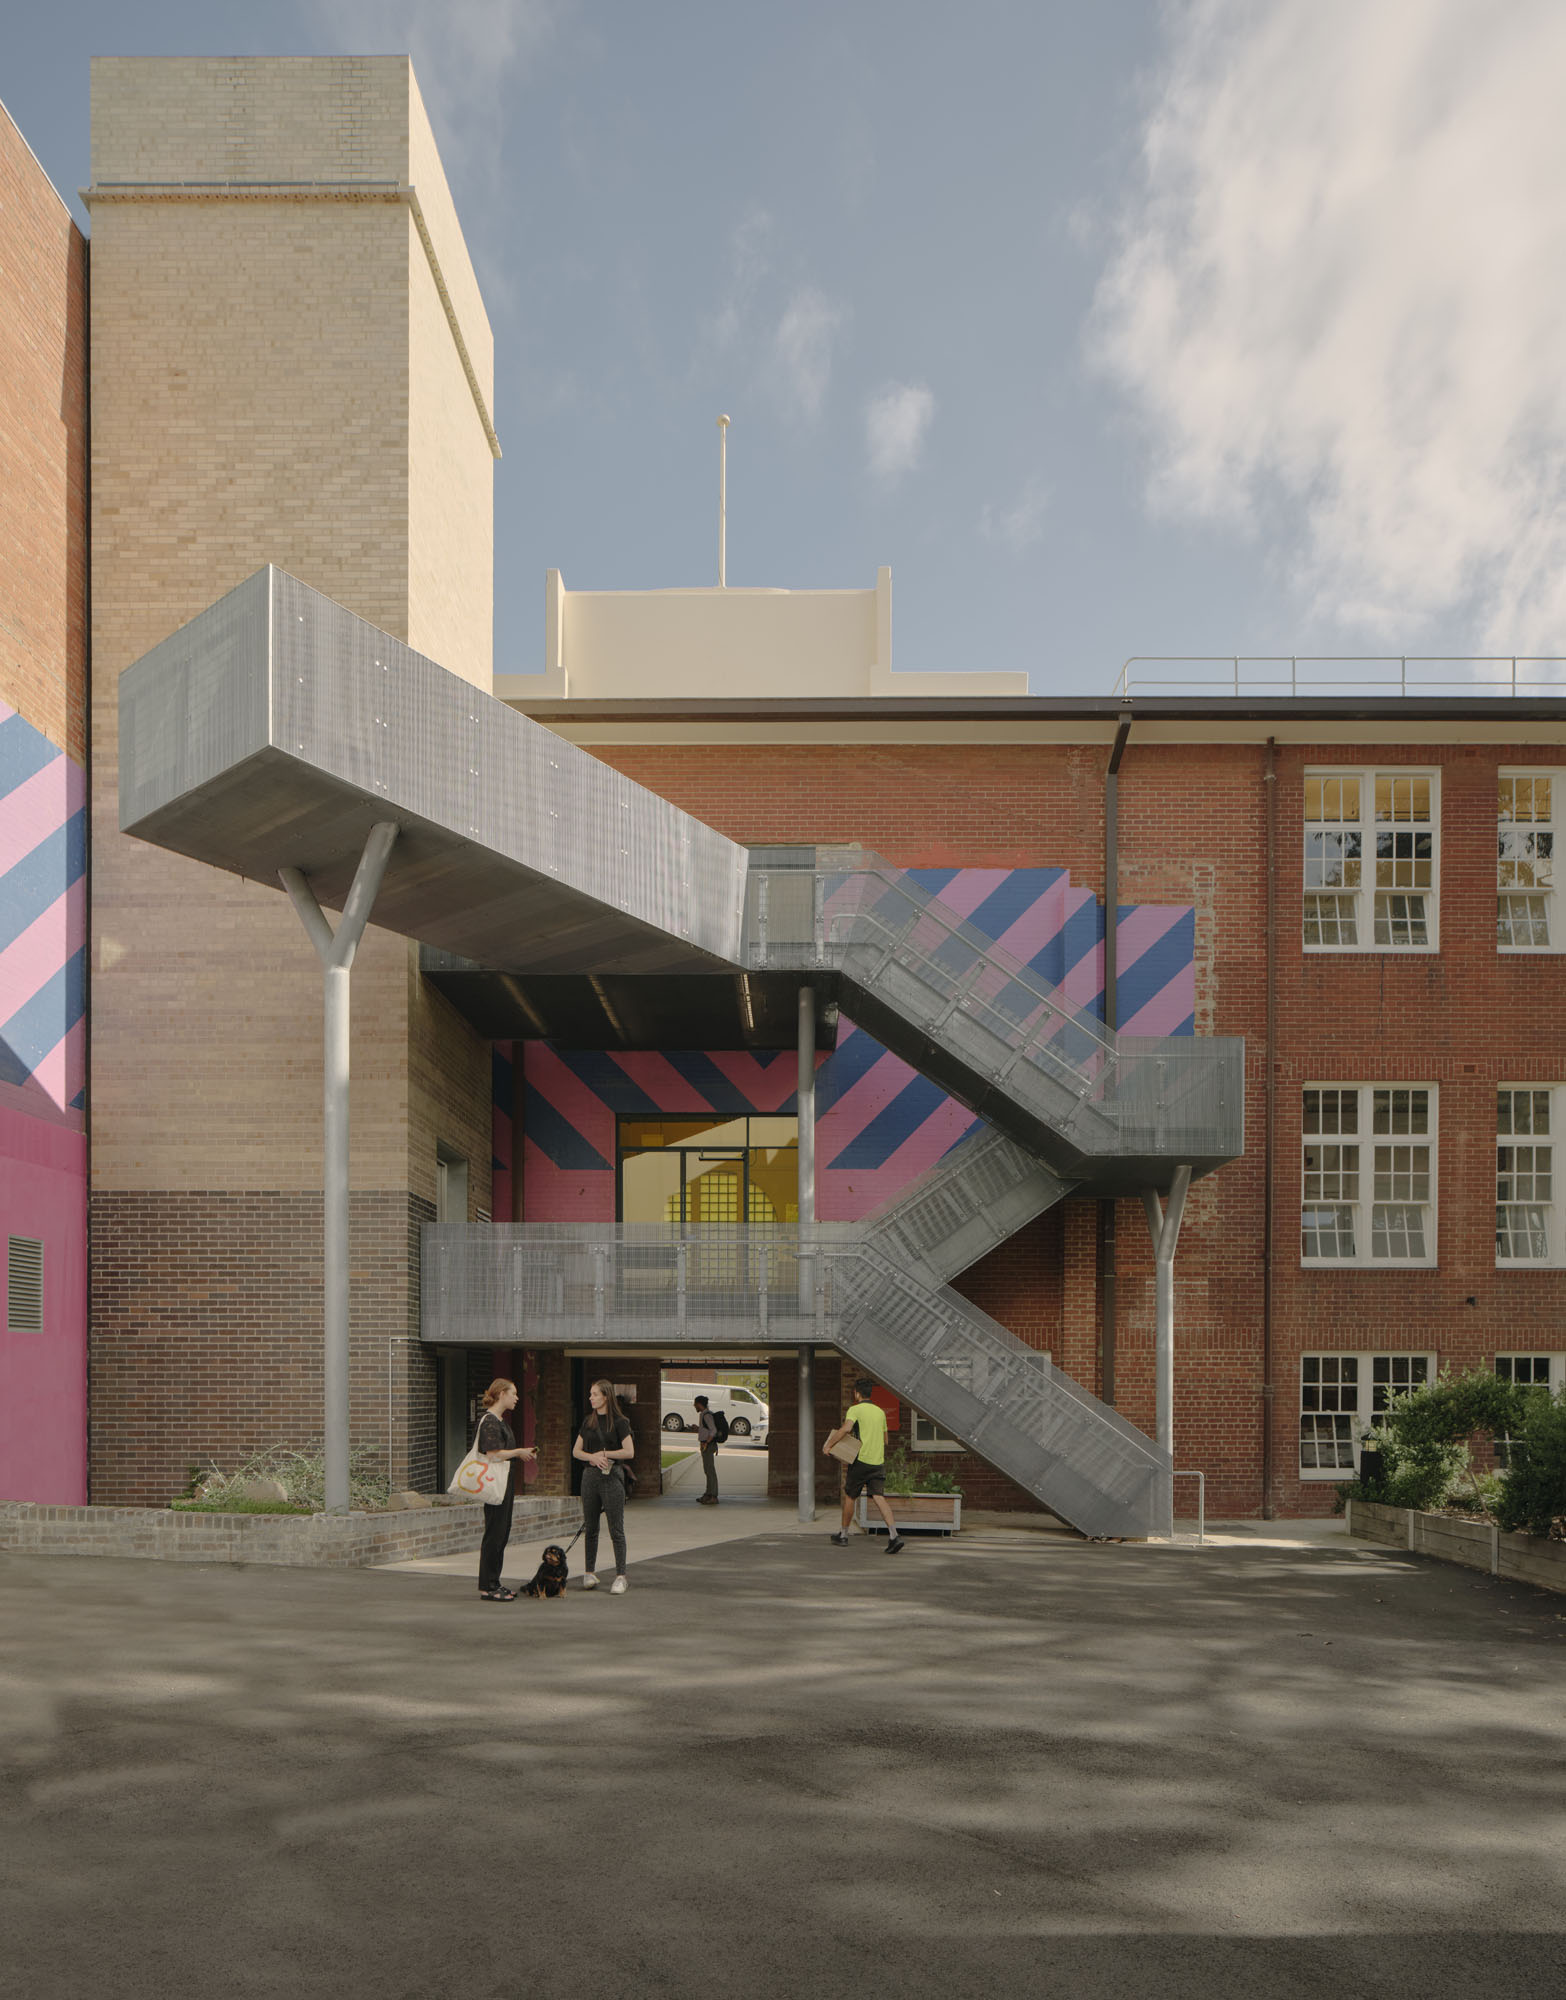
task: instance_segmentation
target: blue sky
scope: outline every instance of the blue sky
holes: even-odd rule
[[[10,9],[0,35],[0,94],[62,193],[87,180],[89,54],[413,52],[497,335],[497,669],[541,666],[543,571],[557,566],[571,587],[623,588],[715,581],[716,414],[729,412],[729,582],[864,587],[893,565],[898,668],[1027,670],[1035,693],[1106,692],[1128,654],[1566,652],[1566,126],[1554,103],[1566,64],[1566,10],[1555,0],[1190,0],[1024,0],[792,0],[788,6],[672,0],[320,0],[316,6],[146,0],[136,5]]]

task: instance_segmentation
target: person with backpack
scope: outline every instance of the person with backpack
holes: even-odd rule
[[[860,1377],[855,1384],[856,1401],[846,1410],[844,1423],[829,1434],[823,1446],[823,1455],[833,1455],[833,1448],[853,1433],[858,1439],[858,1452],[851,1463],[846,1464],[840,1527],[829,1539],[838,1546],[848,1545],[855,1500],[864,1493],[884,1521],[888,1535],[887,1554],[902,1551],[905,1539],[897,1533],[893,1515],[885,1496],[885,1467],[887,1428],[886,1412],[870,1399],[875,1386],[872,1378]]]
[[[572,1455],[584,1464],[581,1490],[584,1537],[584,1590],[597,1589],[596,1566],[600,1521],[606,1515],[617,1569],[609,1594],[620,1595],[627,1591],[624,1510],[629,1484],[634,1478],[630,1463],[636,1453],[632,1426],[618,1405],[612,1382],[604,1378],[592,1383],[589,1394],[591,1413],[579,1429]]]
[[[698,1415],[697,1436],[706,1485],[704,1493],[698,1499],[697,1504],[718,1504],[717,1458],[720,1445],[728,1440],[729,1430],[726,1414],[721,1411],[712,1412],[707,1395],[698,1394],[693,1399]]]

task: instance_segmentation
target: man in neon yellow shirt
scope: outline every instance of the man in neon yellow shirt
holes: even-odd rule
[[[847,1410],[843,1424],[829,1434],[822,1448],[825,1456],[852,1431],[860,1442],[858,1456],[846,1466],[840,1530],[829,1538],[838,1546],[847,1546],[855,1500],[864,1493],[882,1517],[888,1533],[887,1553],[896,1553],[904,1547],[904,1539],[897,1533],[891,1510],[885,1496],[885,1468],[887,1425],[886,1414],[871,1398],[875,1383],[865,1376],[855,1383],[856,1400]]]

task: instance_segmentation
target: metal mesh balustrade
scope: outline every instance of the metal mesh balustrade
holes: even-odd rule
[[[829,1344],[839,1347],[1086,1534],[1144,1536],[1169,1532],[1169,1460],[1153,1442],[960,1294],[922,1278],[896,1243],[865,1224],[837,1224],[809,1230],[704,1227],[680,1232],[657,1225],[431,1225],[424,1230],[423,1337],[429,1343],[644,1346],[665,1353],[681,1346]]]
[[[943,1282],[959,1274],[1070,1192],[1071,1185],[993,1127],[982,1127],[957,1144],[939,1162],[871,1216],[862,1225],[869,1240],[933,1282]]]
[[[841,976],[855,1020],[1053,1164],[1091,1174],[1094,1164],[1141,1157],[1202,1163],[1233,1157],[1243,1148],[1243,1074],[1239,1041],[1216,1038],[1122,1038],[889,864],[859,850],[817,849],[812,865],[751,865],[746,882],[744,960],[752,971],[823,969]]]

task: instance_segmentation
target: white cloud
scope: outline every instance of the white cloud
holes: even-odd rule
[[[1441,617],[1479,651],[1566,652],[1566,126],[1559,86],[1566,69],[1566,9],[1556,0],[1477,6],[1470,0],[1192,0],[1177,11],[1143,131],[1143,176],[1100,288],[1090,336],[1098,359],[1139,406],[1153,450],[1148,497],[1158,511],[1201,515],[1281,543],[1294,578],[1319,611],[1403,647]]]
[[[805,418],[813,422],[819,415],[830,382],[833,346],[846,317],[844,310],[811,285],[798,289],[787,303],[772,342],[772,372],[775,385]]]
[[[774,269],[778,251],[774,219],[766,209],[753,205],[730,232],[722,303],[702,328],[702,349],[693,360],[693,370],[710,375],[712,354],[734,357],[791,416],[813,424],[819,417],[829,391],[837,343],[851,316],[848,308],[808,282],[800,282],[785,296],[785,278]]]
[[[573,0],[317,0],[309,16],[349,54],[404,53],[411,55],[423,100],[449,173],[491,174],[498,165],[508,95],[575,5]]]
[[[734,346],[751,311],[757,289],[770,272],[770,245],[773,229],[772,216],[765,210],[754,206],[731,231],[728,283],[723,303],[709,328],[714,344],[722,351]]]
[[[1015,502],[1007,508],[987,501],[980,511],[979,532],[984,539],[1000,543],[1016,554],[1044,540],[1044,523],[1050,500],[1048,487],[1041,478],[1034,476],[1027,479]]]
[[[918,464],[935,409],[935,397],[925,384],[888,384],[867,406],[865,422],[871,474],[879,481],[890,486]]]

